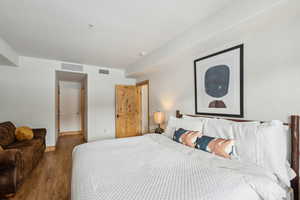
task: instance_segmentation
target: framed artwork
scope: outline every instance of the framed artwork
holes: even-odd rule
[[[243,79],[244,47],[243,44],[236,46],[198,59],[194,61],[195,98],[195,114],[234,117],[244,117]]]

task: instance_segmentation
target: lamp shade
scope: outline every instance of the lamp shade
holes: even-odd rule
[[[162,124],[164,121],[164,113],[162,112],[154,112],[154,122],[157,124]]]

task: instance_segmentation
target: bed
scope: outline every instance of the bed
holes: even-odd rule
[[[263,199],[267,200],[290,199],[291,191],[287,185],[279,181],[277,177],[272,172],[254,164],[233,159],[226,159],[206,152],[191,148],[173,141],[169,138],[159,134],[148,134],[143,136],[128,138],[100,141],[84,144],[76,147],[73,152],[73,161],[71,195],[71,200],[104,200],[108,199],[121,200],[127,199],[134,200],[155,200],[159,199],[168,200],[216,200],[220,199],[241,200],[256,200]],[[298,144],[299,138],[299,116],[293,116],[289,124],[292,135],[292,146],[291,167],[297,175],[292,181],[291,186],[294,190],[295,199],[298,198],[299,160],[299,149]],[[177,110],[176,116],[181,119],[182,115]],[[188,116],[198,117],[193,115]]]

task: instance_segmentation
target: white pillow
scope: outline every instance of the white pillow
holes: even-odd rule
[[[207,119],[206,121],[205,119],[203,134],[209,136],[214,137],[218,137],[226,139],[234,139],[232,123],[232,121],[221,119]]]
[[[290,177],[291,169],[287,164],[288,160],[287,159],[287,147],[288,143],[286,134],[287,134],[286,130],[282,122],[276,121],[261,124],[258,128],[259,144],[259,148],[258,146],[260,152],[258,160],[258,165],[259,165],[276,173],[278,176],[285,184],[290,185],[290,181],[292,177]]]
[[[176,130],[177,125],[178,121],[178,118],[176,118],[172,116],[170,116],[168,120],[167,126],[163,134],[162,132],[162,135],[165,135],[167,137],[172,138],[175,130]]]
[[[194,131],[198,131],[202,133],[203,133],[203,125],[204,125],[203,121],[198,120],[186,119],[179,119],[179,124],[178,122],[177,128],[182,128],[186,130]]]
[[[164,133],[162,134],[170,138],[173,138],[174,133],[176,129],[182,128],[187,130],[196,131],[200,131],[202,134],[203,130],[203,122],[198,120],[188,119],[180,118],[176,118],[172,116],[170,116],[168,122],[168,124]]]
[[[295,176],[295,174],[291,168],[289,163],[290,153],[289,147],[290,143],[290,135],[288,126],[284,126],[282,122],[274,120],[274,121],[264,123],[256,122],[233,122],[233,128],[234,138],[236,142],[236,153],[241,161],[250,161],[271,171],[277,174],[282,181],[289,186],[291,181]]]
[[[277,174],[277,175],[285,184],[290,185],[290,180],[294,178],[294,172],[290,167],[288,159],[289,159],[288,149],[289,141],[289,133],[287,127],[283,126],[283,123],[279,121],[270,121],[262,124],[258,122],[240,122],[242,123],[234,122],[233,125],[233,129],[234,137],[236,141],[236,153],[241,161],[249,161],[265,168]]]
[[[230,120],[218,119],[208,119],[204,125],[204,134],[210,136],[215,137],[219,137],[227,139],[231,139],[235,140],[235,144],[234,155],[240,160],[248,162],[257,163],[257,159],[258,149],[257,151],[258,137],[256,136],[257,128],[260,122],[235,122]]]
[[[259,138],[257,133],[258,127],[261,124],[258,122],[233,122],[232,124],[233,136],[236,142],[236,146],[235,152],[239,159],[240,160],[246,162],[258,163],[258,159],[260,152],[258,146],[259,148]]]

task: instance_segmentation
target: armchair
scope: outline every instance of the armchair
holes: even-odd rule
[[[15,130],[15,126],[10,122],[0,123],[0,144],[4,150],[0,152],[0,196],[16,193],[17,190],[24,180],[36,166],[42,157],[45,150],[45,143],[46,129],[33,129],[34,134],[34,138],[30,140],[22,141],[17,141],[14,134]]]

